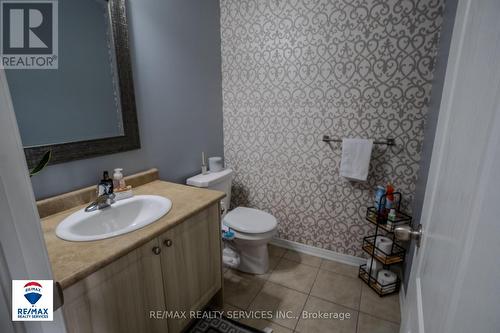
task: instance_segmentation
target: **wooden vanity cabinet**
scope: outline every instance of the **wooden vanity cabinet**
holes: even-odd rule
[[[64,290],[64,301],[63,310],[68,332],[167,332],[167,321],[149,319],[149,310],[165,309],[165,299],[163,289],[160,257],[152,254],[152,248],[160,246],[156,237],[146,244],[124,256]]]
[[[189,312],[200,310],[222,289],[221,248],[219,204],[215,204],[185,220],[161,235],[64,290],[65,302],[63,308],[68,332],[137,333],[144,332],[179,333],[190,323]],[[181,315],[176,318],[151,318],[151,311],[168,313],[172,315],[185,311],[186,319]]]
[[[166,305],[168,310],[183,311],[187,314],[191,311],[196,311],[203,308],[222,286],[221,266],[221,244],[219,214],[218,205],[214,205],[164,233],[159,238],[162,248],[161,259]],[[179,332],[189,323],[190,317],[185,318],[168,319],[169,333]],[[204,221],[215,221],[209,223]]]

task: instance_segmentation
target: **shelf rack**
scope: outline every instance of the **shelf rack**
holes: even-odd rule
[[[366,269],[366,264],[359,266],[359,277],[376,292],[381,297],[396,293],[400,290],[401,281],[399,277],[397,277],[397,280],[393,283],[383,285],[379,283],[375,277],[369,276],[369,272]]]
[[[393,207],[396,211],[396,218],[392,219],[388,219],[388,209],[386,209],[387,195],[382,196],[378,204],[378,209],[375,207],[367,207],[366,220],[375,225],[375,234],[363,238],[362,249],[371,257],[367,260],[371,260],[369,269],[366,264],[360,265],[358,276],[381,297],[399,292],[401,281],[399,275],[394,283],[382,285],[377,280],[377,272],[372,271],[374,266],[373,261],[379,262],[385,270],[392,265],[404,262],[406,251],[396,240],[394,234],[394,229],[398,226],[410,224],[412,219],[409,215],[401,211],[402,194],[399,192],[393,192],[394,202]],[[376,241],[378,236],[384,236],[389,237],[392,241],[391,249],[388,253],[376,246]]]
[[[390,265],[403,262],[405,258],[406,251],[403,247],[398,244],[393,242],[392,250],[391,253],[387,253],[381,249],[377,248],[375,245],[375,241],[377,236],[373,235],[374,236],[368,236],[363,239],[363,243],[362,248],[368,255],[373,256],[377,260],[384,265]]]

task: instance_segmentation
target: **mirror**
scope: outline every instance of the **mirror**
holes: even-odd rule
[[[29,167],[33,166],[47,150],[52,150],[51,164],[140,148],[132,75],[130,61],[125,0],[66,0],[58,2],[58,69],[7,69],[6,73],[22,140]]]

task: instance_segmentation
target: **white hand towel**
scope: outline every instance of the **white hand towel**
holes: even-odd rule
[[[361,139],[346,139],[344,138],[342,142],[342,155],[340,169],[340,175],[350,180],[357,181],[366,181],[367,179],[373,144],[373,140]]]

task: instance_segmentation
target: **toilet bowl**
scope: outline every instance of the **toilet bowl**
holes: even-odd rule
[[[244,272],[255,274],[263,274],[267,272],[269,267],[269,258],[267,245],[277,231],[277,222],[274,216],[258,209],[243,207],[238,207],[228,212],[231,195],[231,186],[233,171],[230,169],[226,169],[219,172],[210,172],[207,174],[200,174],[187,179],[187,184],[193,186],[206,188],[226,192],[226,197],[220,202],[224,212],[222,215],[222,224],[232,230],[235,234],[234,240],[232,241],[240,257],[240,263],[237,269]]]
[[[276,232],[277,222],[272,215],[257,209],[242,207],[237,207],[226,215],[223,219],[223,224],[233,230],[235,234],[234,243],[240,255],[240,264],[237,269],[244,272],[255,274],[263,274],[268,271],[269,265],[268,244]]]

